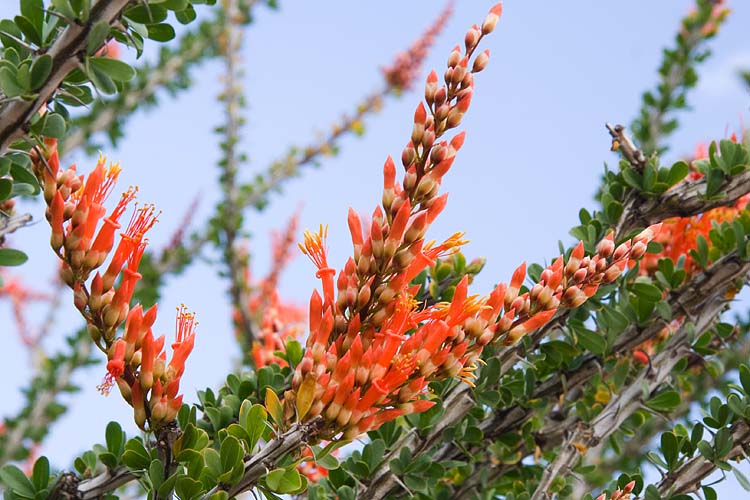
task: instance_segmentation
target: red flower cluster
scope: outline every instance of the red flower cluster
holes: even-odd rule
[[[148,418],[149,428],[154,429],[173,419],[182,399],[176,395],[185,360],[193,345],[193,316],[181,310],[178,316],[178,339],[173,345],[174,353],[172,362],[164,368],[163,337],[154,340],[150,329],[156,318],[156,305],[144,315],[140,305],[131,309],[130,302],[140,276],[138,268],[147,244],[146,233],[156,223],[158,216],[152,204],[136,208],[116,247],[115,232],[121,228],[120,220],[138,190],[131,187],[121,197],[114,209],[108,215],[104,205],[114,186],[121,170],[118,164],[105,165],[105,158],[101,155],[95,168],[87,177],[77,175],[75,165],[64,171],[60,170],[56,139],[46,139],[44,152],[34,150],[32,157],[35,172],[43,188],[47,208],[46,215],[51,227],[51,246],[62,261],[61,278],[74,292],[74,303],[86,321],[93,341],[108,356],[107,375],[99,390],[107,394],[113,383],[117,383],[125,399],[134,407],[136,421],[143,429]],[[89,281],[91,274],[104,264],[114,247],[114,251],[104,273],[96,272]],[[126,327],[125,337],[116,338],[117,328],[125,322]]]
[[[183,396],[178,395],[180,380],[185,368],[185,361],[193,349],[196,323],[194,314],[187,311],[184,305],[177,309],[175,342],[171,346],[173,352],[171,361],[166,364],[165,336],[154,338],[152,326],[156,318],[157,305],[153,306],[144,314],[140,305],[136,305],[130,312],[127,319],[124,336],[113,343],[108,352],[109,361],[107,367],[109,380],[117,383],[122,395],[134,408],[135,421],[140,428],[147,430],[146,421],[149,428],[155,429],[173,420],[181,407]]]
[[[624,486],[623,489],[617,488],[609,498],[606,493],[603,493],[596,498],[596,500],[630,500],[632,491],[635,486],[635,481],[631,481]]]
[[[438,195],[439,188],[465,138],[463,132],[449,141],[436,141],[444,132],[459,125],[473,95],[473,74],[485,67],[488,53],[481,53],[470,67],[469,60],[482,37],[493,30],[501,12],[500,3],[491,10],[481,27],[474,25],[466,35],[466,54],[457,46],[450,55],[442,87],[434,71],[428,76],[425,94],[427,106],[420,104],[415,113],[411,139],[402,153],[402,163],[406,172],[402,183],[396,183],[396,169],[391,157],[385,162],[382,207],[376,207],[367,231],[363,231],[360,217],[351,209],[347,218],[355,252],[338,275],[328,262],[326,244],[327,228],[321,226],[317,233],[306,232],[301,249],[316,265],[324,294],[313,293],[310,304],[310,329],[305,356],[295,371],[291,390],[284,394],[285,417],[289,423],[323,416],[324,425],[318,437],[329,440],[342,433],[346,439],[377,428],[382,424],[403,414],[423,412],[435,404],[423,398],[429,382],[457,376],[470,384],[484,345],[497,340],[510,344],[548,322],[560,306],[576,307],[597,291],[599,285],[616,279],[630,258],[641,258],[658,227],[651,228],[616,248],[611,236],[601,242],[596,256],[585,257],[582,243],[576,247],[565,265],[561,257],[542,273],[542,278],[529,292],[519,293],[525,274],[525,264],[517,269],[509,286],[500,283],[488,297],[468,296],[468,276],[457,285],[451,302],[427,306],[412,299],[419,288],[409,283],[436,259],[456,251],[465,242],[459,232],[439,245],[424,240],[425,232],[447,203],[447,195]]]

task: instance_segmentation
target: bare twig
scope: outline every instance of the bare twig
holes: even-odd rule
[[[612,151],[621,151],[624,157],[636,171],[641,172],[644,170],[647,163],[647,160],[643,152],[635,146],[631,139],[625,132],[625,126],[618,124],[613,127],[610,123],[604,124],[612,137]]]
[[[0,242],[4,241],[5,235],[9,234],[20,228],[30,224],[33,219],[32,214],[24,214],[7,216],[3,214],[0,214]]]

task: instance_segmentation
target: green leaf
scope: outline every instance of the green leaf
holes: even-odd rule
[[[44,17],[44,7],[43,0],[20,0],[20,10],[22,15],[26,18],[41,37]],[[34,42],[41,46],[41,40],[38,42]]]
[[[38,491],[44,490],[49,485],[50,469],[48,458],[44,456],[42,456],[34,463],[32,475],[32,481],[35,488]]]
[[[55,8],[56,11],[65,16],[71,19],[75,19],[77,17],[77,13],[73,9],[71,5],[69,0],[52,0],[52,4]]]
[[[242,447],[238,439],[232,436],[227,436],[221,443],[220,453],[222,469],[225,472],[230,471],[239,466],[241,467],[244,454]]]
[[[182,476],[176,480],[175,487],[175,492],[180,499],[181,500],[192,500],[200,497],[204,490],[202,483],[186,476]]]
[[[135,77],[136,71],[128,64],[122,61],[108,57],[89,57],[89,66],[107,75],[114,81],[121,82],[126,82]]]
[[[13,185],[12,181],[10,179],[0,178],[0,201],[6,200],[9,196],[11,192]]]
[[[746,395],[750,395],[750,368],[744,364],[739,367],[740,382]]]
[[[668,470],[672,470],[677,460],[678,454],[678,444],[675,435],[671,432],[666,432],[661,435],[661,444],[660,448],[668,466]]]
[[[47,53],[36,58],[31,68],[31,90],[37,90],[43,86],[50,74],[52,69],[53,63],[52,57]]]
[[[328,470],[332,470],[337,469],[340,465],[339,460],[334,456],[329,453],[315,462],[320,466]]]
[[[114,82],[110,76],[94,67],[92,67],[87,64],[87,74],[97,89],[105,94],[111,95],[117,92],[117,88]]]
[[[172,498],[171,492],[174,490],[176,482],[179,478],[184,477],[184,473],[178,470],[178,471],[165,480],[158,489],[158,498]]]
[[[32,21],[23,15],[19,15],[14,17],[14,21],[19,29],[22,31],[27,41],[28,41],[35,45],[39,46],[43,45],[42,44],[41,30],[36,27]]]
[[[741,487],[747,491],[750,491],[750,482],[744,474],[737,468],[733,466],[733,472],[737,481],[741,486]]]
[[[104,44],[109,33],[110,27],[108,21],[100,21],[95,24],[92,27],[87,38],[87,53],[92,54],[98,51]]]
[[[605,353],[607,346],[606,340],[598,333],[584,328],[577,328],[575,332],[578,342],[583,348],[597,355],[602,355]]]
[[[679,161],[670,168],[668,178],[668,184],[671,186],[676,184],[682,180],[686,177],[689,171],[689,167],[687,163],[683,161]]]
[[[125,440],[125,435],[119,423],[112,421],[107,425],[105,433],[107,448],[110,452],[116,455],[116,456],[120,454]]]
[[[681,401],[679,393],[673,390],[670,390],[663,392],[646,402],[646,406],[658,412],[663,412],[667,413],[674,410],[679,405]]]
[[[642,176],[631,168],[627,167],[622,173],[623,180],[631,187],[637,190],[641,190],[642,188],[643,180]]]
[[[724,173],[720,169],[716,168],[711,168],[708,172],[706,176],[706,197],[712,197],[717,193],[724,182],[725,178]]]
[[[267,473],[265,477],[266,485],[274,491],[276,491],[286,471],[285,469],[281,468],[277,468]]]
[[[658,490],[654,485],[650,484],[651,485],[648,485],[645,491],[645,499],[648,500],[662,500],[662,498]]]
[[[47,137],[57,138],[59,139],[64,137],[66,132],[66,124],[64,119],[61,115],[54,113],[47,113],[44,118],[44,122],[41,130],[41,134]]]
[[[40,190],[37,178],[25,167],[17,163],[12,163],[10,169],[10,173],[13,178],[15,185],[22,184],[28,185],[31,188],[32,194],[37,194]]]
[[[611,221],[618,221],[623,212],[624,208],[621,202],[616,201],[612,201],[607,205],[606,210],[607,218]]]
[[[190,4],[186,9],[179,11],[175,12],[175,16],[178,21],[182,24],[188,24],[193,21],[196,17],[196,11]]]
[[[211,495],[208,500],[228,500],[229,496],[227,492],[223,490],[219,490]]]
[[[28,260],[28,256],[23,252],[19,250],[8,248],[0,248],[0,266],[16,266],[20,265],[24,263]]]
[[[156,23],[160,23],[166,19],[168,14],[166,9],[164,7],[156,5],[139,5],[127,9],[124,13],[124,16],[131,20],[141,24],[152,25]]]
[[[105,465],[110,468],[115,468],[118,464],[118,458],[113,453],[109,452],[103,452],[98,455],[98,459]]]
[[[148,38],[157,41],[162,42],[166,42],[172,40],[175,36],[175,32],[171,25],[164,23],[160,24],[148,25]]]
[[[303,350],[300,343],[296,340],[292,339],[286,342],[286,352],[289,363],[294,367],[299,364],[303,356]]]
[[[23,472],[23,471],[14,465],[9,464],[0,468],[0,481],[16,494],[16,495],[24,498],[33,499],[35,496],[36,491],[33,484]]]
[[[245,400],[242,405],[239,414],[239,421],[241,426],[247,431],[250,440],[249,445],[250,452],[254,448],[266,428],[266,423],[268,416],[266,409],[261,404],[252,404],[249,400]]]
[[[659,302],[662,298],[662,292],[659,288],[654,285],[649,283],[639,282],[635,282],[632,286],[633,292],[641,298],[647,300],[651,302]]]
[[[125,450],[122,456],[122,462],[131,469],[136,470],[144,470],[148,468],[151,462],[151,456],[145,448],[142,442],[138,439],[132,437],[125,445]]]
[[[7,67],[2,67],[0,70],[0,88],[6,97],[17,97],[26,93],[26,89],[22,86],[21,86],[16,77],[16,73]]]
[[[705,499],[706,500],[718,500],[718,497],[716,491],[712,488],[708,486],[703,486],[702,489]]]
[[[714,455],[713,449],[709,443],[702,439],[697,445],[697,447],[703,457],[710,461],[713,461]]]
[[[154,488],[157,489],[160,487],[164,480],[164,466],[157,458],[151,461],[149,468],[149,477]]]
[[[298,471],[294,468],[287,470],[280,467],[269,472],[266,476],[266,483],[269,488],[274,491],[282,494],[298,492],[303,486],[302,479]]]
[[[160,5],[169,10],[176,11],[185,10],[189,5],[187,0],[164,0],[160,2]]]

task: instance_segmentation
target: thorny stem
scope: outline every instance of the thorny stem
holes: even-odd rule
[[[237,241],[239,229],[242,225],[242,208],[240,202],[240,194],[237,178],[240,162],[237,146],[240,139],[239,130],[243,121],[240,112],[242,101],[242,95],[240,83],[241,71],[239,67],[239,53],[242,43],[242,32],[236,21],[239,17],[238,0],[223,0],[225,22],[223,35],[225,70],[224,80],[225,84],[222,99],[225,104],[225,120],[224,129],[225,139],[223,145],[224,157],[220,165],[222,172],[221,181],[224,197],[219,210],[221,230],[224,236],[224,256],[230,282],[229,294],[243,340],[242,346],[244,357],[255,339],[254,328],[248,309],[248,284],[245,278],[245,269],[247,265],[247,259],[242,257]]]

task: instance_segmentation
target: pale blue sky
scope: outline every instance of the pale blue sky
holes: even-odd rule
[[[487,256],[488,264],[473,286],[477,293],[489,291],[493,283],[507,279],[521,260],[542,261],[555,255],[558,238],[569,243],[568,229],[576,224],[579,207],[595,207],[592,197],[598,185],[603,162],[616,163],[603,122],[629,123],[637,112],[642,91],[653,87],[662,47],[671,43],[679,21],[692,3],[686,0],[611,2],[594,1],[554,2],[508,0],[497,30],[484,43],[492,52],[489,68],[477,76],[474,100],[463,124],[468,138],[443,186],[450,194],[449,205],[430,232],[437,239],[463,229],[471,241],[464,251],[468,257]],[[421,33],[442,7],[441,2],[423,0],[364,2],[282,0],[279,12],[258,8],[255,23],[248,29],[243,50],[248,107],[242,147],[251,157],[242,176],[248,179],[286,151],[289,144],[305,144],[368,92],[382,85],[378,68]],[[196,86],[176,99],[164,95],[159,110],[136,114],[119,149],[104,151],[124,166],[121,185],[139,184],[141,201],[154,201],[164,212],[150,239],[156,249],[168,241],[194,196],[200,192],[203,200],[193,220],[200,225],[218,198],[216,163],[219,153],[213,128],[221,123],[222,113],[215,99],[220,90],[220,64],[214,60],[193,71]],[[263,274],[269,260],[269,230],[282,226],[302,202],[301,227],[329,223],[331,259],[339,267],[351,250],[346,224],[347,207],[370,213],[380,199],[382,165],[388,153],[398,157],[410,133],[412,112],[422,93],[420,85],[397,101],[389,100],[381,113],[368,119],[366,137],[342,140],[342,153],[287,184],[263,214],[248,213],[247,226],[253,234],[254,270]],[[722,137],[727,127],[735,129],[741,116],[748,122],[748,98],[735,75],[737,67],[750,67],[749,3],[738,1],[729,3],[734,12],[714,42],[715,54],[700,70],[700,87],[690,95],[693,113],[680,115],[682,126],[674,135],[669,160],[690,152],[698,141]],[[169,280],[156,329],[171,334],[173,308],[183,301],[197,312],[200,324],[195,353],[190,357],[182,387],[188,401],[195,401],[195,389],[218,385],[239,356],[229,328],[230,318],[224,284],[207,264],[198,264],[182,277]],[[43,448],[56,466],[67,467],[72,457],[103,437],[104,424],[116,418],[134,433],[130,409],[116,394],[104,399],[94,390],[105,370],[101,364],[76,375],[83,392],[67,399],[75,408],[56,424]],[[14,339],[9,306],[0,303],[0,316],[5,322],[3,346],[7,361],[0,366],[2,413],[16,411],[22,399],[18,389],[31,369],[23,349]],[[422,72],[425,76],[430,67],[444,68],[446,56],[472,23],[481,21],[492,2],[461,0]],[[47,244],[47,225],[39,223],[12,238],[32,258],[21,270],[29,281],[47,284],[55,263]],[[313,266],[303,258],[296,258],[282,278],[281,292],[304,305],[316,283]],[[79,324],[71,306],[60,316],[57,337],[68,333]],[[15,14],[15,2],[1,2],[0,16]],[[86,171],[93,160],[75,156],[81,170]],[[738,491],[732,480],[719,487],[725,492]],[[42,217],[41,206],[31,208],[37,218]],[[59,346],[59,337],[48,340],[51,347]]]

